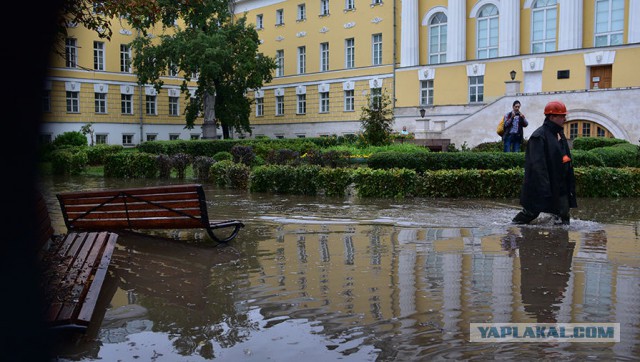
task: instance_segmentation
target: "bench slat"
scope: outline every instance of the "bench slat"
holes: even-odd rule
[[[101,219],[88,221],[81,219],[74,222],[75,228],[82,230],[106,230],[129,229],[159,229],[204,228],[201,221],[183,217],[185,218],[143,219]]]
[[[175,200],[165,201],[156,205],[145,202],[135,202],[132,200],[126,204],[126,210],[140,210],[171,209],[189,209],[201,207],[201,202],[197,199],[192,200]],[[102,205],[100,204],[65,204],[66,213],[79,212],[85,212],[93,210],[104,212],[125,210],[125,204],[118,201],[122,199]]]
[[[200,214],[199,209],[184,209],[176,210],[155,209],[151,210],[114,211],[106,212],[102,212],[102,210],[98,210],[87,213],[88,212],[66,212],[69,219],[76,221],[87,221],[99,219],[125,219],[129,218],[133,219],[144,218],[159,218],[182,217],[193,216],[191,217],[199,220]]]
[[[159,203],[176,200],[191,200],[198,201],[199,198],[196,192],[182,193],[172,193],[154,194],[140,195],[117,192],[113,192],[113,194],[105,197],[86,196],[76,197],[71,197],[71,195],[63,194],[58,197],[68,205],[99,205],[104,203],[115,204],[122,204],[132,202],[139,202],[143,200],[146,202]]]
[[[91,320],[103,283],[105,279],[118,236],[116,234],[108,233],[101,233],[101,237],[105,240],[104,246],[101,252],[103,256],[102,257],[93,278],[93,280],[87,292],[84,303],[77,316],[77,320],[85,323],[88,325]]]

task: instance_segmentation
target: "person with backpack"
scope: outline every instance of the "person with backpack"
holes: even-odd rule
[[[570,225],[570,208],[577,208],[575,178],[570,149],[563,128],[567,113],[566,106],[561,101],[551,101],[544,108],[545,119],[543,125],[534,131],[528,141],[525,154],[524,179],[520,196],[520,205],[524,208],[511,220],[515,224],[528,224],[542,212],[555,214],[554,224]]]
[[[525,117],[520,111],[521,104],[519,100],[514,100],[511,111],[504,115],[504,132],[503,136],[504,152],[520,152],[521,146],[523,139],[523,128],[528,126],[528,122]]]

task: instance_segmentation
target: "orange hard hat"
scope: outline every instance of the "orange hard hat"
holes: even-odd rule
[[[565,104],[559,101],[551,101],[545,106],[544,113],[546,115],[554,114],[555,115],[566,115],[567,113],[566,107]]]

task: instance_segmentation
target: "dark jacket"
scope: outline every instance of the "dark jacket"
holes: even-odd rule
[[[503,138],[510,133],[510,128],[511,130],[514,115],[513,111],[511,111],[504,115],[504,129],[505,131],[503,135]],[[521,142],[523,139],[523,128],[527,126],[528,126],[528,122],[525,117],[521,114],[520,116],[520,120],[518,124],[518,128],[517,133]]]
[[[563,156],[567,155],[571,159],[571,155],[567,141],[562,128],[546,118],[543,125],[534,131],[527,143],[525,158],[524,180],[521,192],[520,203],[526,209],[532,212],[543,212],[557,214],[561,211],[559,201],[561,196],[568,196],[569,207],[576,208],[575,179],[573,167],[571,161],[563,163]],[[559,134],[561,139],[557,140]]]

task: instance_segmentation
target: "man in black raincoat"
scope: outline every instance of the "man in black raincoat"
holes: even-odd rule
[[[536,218],[542,212],[554,214],[556,218],[556,223],[568,225],[570,221],[569,209],[577,207],[575,188],[575,179],[570,150],[565,136],[563,132],[563,125],[566,119],[566,106],[560,101],[551,101],[546,105],[544,110],[545,118],[543,125],[534,131],[527,144],[525,156],[525,163],[524,180],[521,191],[520,202],[523,208],[511,221],[516,224],[527,224]]]

